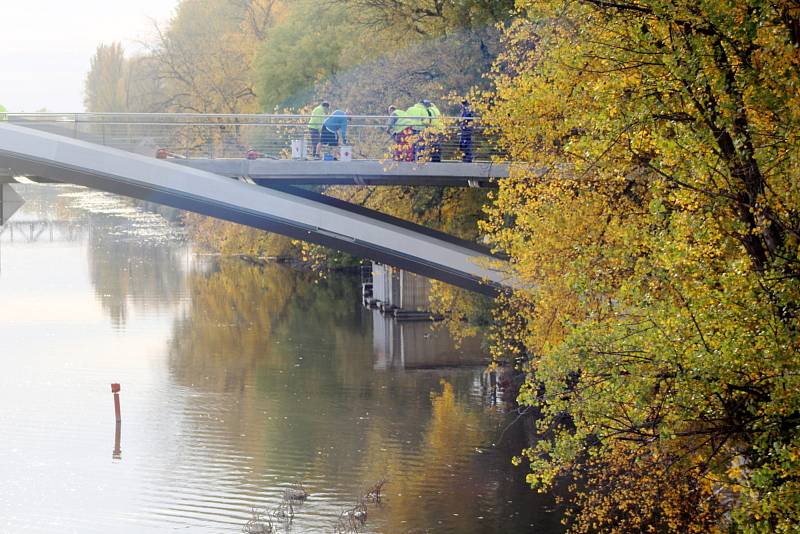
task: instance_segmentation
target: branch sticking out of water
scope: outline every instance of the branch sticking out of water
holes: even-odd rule
[[[383,486],[387,483],[387,478],[384,477],[371,486],[364,494],[363,499],[365,502],[380,504],[381,502],[381,494]]]
[[[275,530],[268,514],[259,511],[255,509],[252,509],[252,517],[244,526],[242,530],[243,534],[275,534]]]

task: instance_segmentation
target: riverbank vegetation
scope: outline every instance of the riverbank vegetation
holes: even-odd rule
[[[800,528],[800,231],[800,7],[795,0],[664,1],[526,0],[441,2],[437,0],[297,0],[183,0],[170,23],[138,57],[127,57],[118,45],[99,46],[87,82],[87,108],[96,111],[179,111],[232,113],[283,110],[307,111],[313,99],[324,96],[337,107],[378,114],[391,102],[405,107],[422,96],[443,102],[470,93],[507,154],[522,165],[493,192],[428,188],[329,188],[328,193],[469,239],[485,239],[508,256],[517,289],[499,300],[494,316],[493,351],[498,360],[515,361],[526,378],[517,402],[536,409],[538,437],[516,461],[530,465],[529,483],[540,491],[572,476],[571,529],[575,532],[793,532]],[[189,218],[194,231],[210,249],[259,255],[314,255],[287,240],[203,218]],[[479,307],[445,289],[436,294],[440,306],[450,310],[452,328]]]
[[[545,490],[560,476],[581,473],[572,526],[574,532],[796,532],[800,525],[800,257],[800,193],[798,189],[800,113],[800,8],[793,2],[616,1],[518,1],[522,16],[505,33],[505,51],[493,70],[496,90],[485,109],[514,159],[531,162],[536,172],[522,169],[499,186],[482,227],[497,247],[510,254],[518,288],[499,312],[498,351],[524,353],[528,379],[519,400],[542,411],[538,426],[542,438],[518,460],[530,462],[530,485]]]

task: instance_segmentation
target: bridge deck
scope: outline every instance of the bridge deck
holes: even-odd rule
[[[396,224],[388,217],[373,218],[367,213],[279,190],[255,186],[201,170],[10,124],[0,123],[0,167],[9,168],[15,173],[39,176],[62,182],[71,183],[196,212],[342,250],[357,256],[368,258],[483,293],[494,294],[503,283],[503,273],[488,266],[496,259],[464,243],[410,223]]]
[[[243,159],[170,159],[168,161],[225,176],[234,177],[246,176],[259,183],[282,183],[300,185],[326,185],[331,184],[354,185],[420,185],[489,187],[495,185],[497,180],[508,177],[509,168],[507,164],[484,162],[467,163],[457,162],[402,162],[373,160],[333,161],[280,160],[262,159],[251,160]]]

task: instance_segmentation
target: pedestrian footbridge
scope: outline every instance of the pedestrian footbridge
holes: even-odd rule
[[[191,165],[184,160],[204,158],[178,158],[158,159],[140,149],[151,146],[151,142],[136,142],[128,151],[113,147],[113,142],[99,143],[75,138],[75,123],[49,123],[45,129],[9,119],[0,123],[0,174],[32,176],[41,179],[69,183],[174,207],[246,225],[329,247],[391,265],[486,294],[494,294],[506,285],[503,261],[491,255],[484,247],[368,209],[288,185],[290,180],[280,180],[270,183],[269,178],[243,174],[231,167],[226,172],[208,164]],[[347,162],[330,161],[299,161],[286,163],[265,158],[264,165],[307,164],[309,174],[325,175],[326,165],[330,174],[339,177],[349,175]],[[447,164],[413,162],[393,165],[410,167],[405,172]],[[364,160],[349,163],[370,163],[371,172],[380,175],[377,163]],[[246,180],[233,180],[229,176],[251,176]],[[472,163],[478,168],[491,170],[492,166]],[[242,159],[238,165],[251,165],[253,160]],[[257,181],[270,187],[259,187]],[[360,176],[370,176],[365,170]]]
[[[458,118],[444,118],[445,126],[434,135],[443,161],[435,164],[393,161],[392,141],[386,130],[387,116],[353,116],[347,131],[348,144],[352,145],[351,161],[315,161],[307,127],[309,116],[299,115],[128,114],[102,113],[65,114],[32,113],[28,114],[3,114],[7,122],[71,138],[153,157],[157,156],[179,164],[230,177],[247,177],[262,185],[275,183],[287,185],[409,185],[492,187],[509,174],[509,166],[501,162],[497,148],[477,122],[472,127],[471,142],[473,161],[466,164],[460,151]],[[338,156],[338,149],[329,149],[330,156]]]

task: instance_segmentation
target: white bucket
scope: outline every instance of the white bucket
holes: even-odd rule
[[[298,160],[302,159],[306,159],[307,151],[307,144],[305,140],[292,140],[291,145],[292,159]]]
[[[340,150],[340,161],[348,161],[348,162],[352,160],[352,146],[341,145]]]

